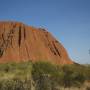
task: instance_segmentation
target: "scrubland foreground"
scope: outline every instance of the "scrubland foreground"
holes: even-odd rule
[[[41,61],[33,63],[31,62],[14,63],[12,63],[0,64],[0,90],[90,90],[90,65],[80,65],[76,64],[68,65],[54,65],[50,63],[46,62],[39,62]]]

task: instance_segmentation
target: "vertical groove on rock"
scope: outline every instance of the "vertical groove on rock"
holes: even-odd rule
[[[12,44],[12,40],[13,34],[14,33],[13,29],[11,30],[10,31],[7,35],[7,38],[5,40],[4,36],[5,38],[5,33],[2,33],[2,37],[3,41],[0,47],[0,56],[2,56],[4,52],[7,48],[9,46]]]
[[[26,39],[26,35],[25,26],[24,29],[24,39]]]
[[[13,48],[12,40],[13,42],[14,30],[13,28],[11,31],[11,35],[12,34],[10,43]]]
[[[4,50],[4,45],[3,45],[5,42],[4,36],[5,30],[4,24],[3,23],[3,28],[4,32],[2,33],[2,37],[3,41],[0,47],[0,57],[2,57]]]
[[[21,27],[19,27],[19,33],[18,44],[20,48],[21,42]]]
[[[25,46],[28,58],[30,59],[28,49],[26,44],[25,42]]]
[[[54,51],[55,46],[54,49],[50,41],[49,40],[48,36],[48,32],[46,32],[46,37],[48,42],[48,46],[51,52],[55,55],[57,55],[56,50],[55,52],[56,48]]]
[[[61,57],[60,53],[59,53],[58,49],[55,44],[56,43],[52,42],[57,54],[58,55]]]

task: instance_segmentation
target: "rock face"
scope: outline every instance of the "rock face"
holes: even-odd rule
[[[30,60],[34,62],[37,61],[47,61],[57,64],[72,64],[73,62],[68,56],[68,55],[65,49],[62,45],[62,44],[57,41],[50,33],[45,30],[44,29],[31,27],[18,22],[0,22],[0,63],[13,62],[13,61],[18,62],[26,61],[30,61]]]

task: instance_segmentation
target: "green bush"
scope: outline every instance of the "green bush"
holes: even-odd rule
[[[31,90],[31,85],[30,82],[31,84],[30,80],[24,81],[23,81],[19,79],[13,79],[15,80],[12,79],[10,80],[6,80],[0,81],[0,90]]]

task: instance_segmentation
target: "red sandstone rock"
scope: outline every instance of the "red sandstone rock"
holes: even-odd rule
[[[47,61],[57,64],[72,64],[73,62],[68,56],[68,55],[65,49],[62,45],[62,44],[57,41],[50,33],[43,29],[31,27],[23,24],[22,23],[14,22],[0,22],[0,62],[2,63],[6,62],[4,63],[11,61],[9,62],[16,61],[14,62],[30,61],[34,61],[32,62],[39,61]]]

